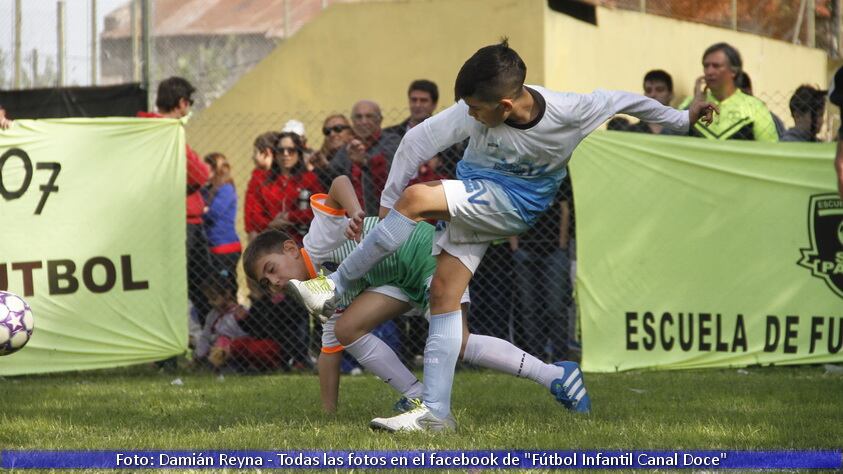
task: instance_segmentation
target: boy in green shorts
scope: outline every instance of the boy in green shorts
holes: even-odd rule
[[[409,401],[417,400],[421,397],[423,386],[413,374],[404,366],[391,348],[370,332],[377,326],[406,312],[414,307],[426,312],[430,282],[435,269],[435,259],[431,254],[435,228],[423,222],[417,225],[410,238],[395,253],[379,263],[338,299],[336,312],[324,322],[322,344],[318,365],[323,408],[332,413],[336,408],[339,384],[339,367],[343,350],[354,356],[363,367],[388,383]],[[319,268],[334,269],[359,244],[354,238],[362,227],[364,237],[378,222],[376,217],[365,218],[351,183],[345,175],[335,179],[328,194],[311,196],[314,218],[301,248],[283,232],[272,230],[260,234],[249,245],[243,255],[244,268],[248,277],[256,281],[266,290],[275,294],[289,288],[290,280],[312,280],[300,284],[319,284]],[[564,368],[541,361],[501,339],[468,333],[467,318],[468,291],[462,296],[463,320],[464,325],[461,356],[465,362],[531,379],[549,389],[564,373]],[[521,351],[519,359],[502,358],[497,355],[504,346],[509,350]],[[443,429],[455,429],[455,424],[451,416]],[[414,408],[411,402],[402,404],[404,408]]]

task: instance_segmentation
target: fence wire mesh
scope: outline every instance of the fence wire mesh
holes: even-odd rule
[[[201,155],[225,160],[238,200],[235,213],[228,213],[226,223],[206,221],[207,236],[215,234],[210,228],[221,224],[235,229],[243,247],[258,233],[269,228],[280,228],[301,242],[312,214],[302,211],[308,207],[307,196],[327,191],[333,175],[349,175],[368,214],[376,213],[380,188],[369,194],[364,186],[383,186],[389,168],[364,167],[347,160],[346,144],[356,136],[353,120],[333,113],[298,113],[228,117],[225,123],[203,123],[201,130],[193,129],[189,132],[212,137],[215,149],[197,150]],[[473,333],[492,335],[511,340],[547,361],[579,356],[579,347],[575,333],[575,313],[571,283],[575,260],[573,232],[574,216],[570,185],[567,180],[551,210],[527,236],[492,243],[471,284],[470,328]],[[237,272],[236,287],[230,296],[230,320],[237,320],[237,328],[226,334],[231,327],[213,321],[219,316],[208,302],[193,302],[192,329],[197,364],[228,370],[257,371],[270,370],[311,370],[321,347],[321,324],[308,316],[303,308],[287,297],[270,295],[244,276],[242,267],[231,267],[240,254],[234,251],[229,259],[220,259],[195,273],[197,287],[218,273]],[[305,153],[296,152],[296,159],[309,165],[297,173],[267,179],[268,170],[262,170],[255,142],[270,132],[280,132],[291,119],[301,123],[299,130],[305,132]],[[427,333],[427,320],[413,310],[378,327],[372,332],[390,345],[410,367],[420,367]],[[370,146],[369,163],[374,163],[381,154],[390,161],[400,139],[398,132],[408,113],[404,110],[384,110],[379,144]],[[414,182],[455,177],[456,164],[463,153],[460,144],[425,162]],[[233,335],[243,339],[226,352],[225,361],[212,354],[213,340],[228,344]],[[277,151],[291,145],[291,140],[275,141],[275,159],[280,163],[286,156]],[[213,198],[208,200],[208,215],[221,215],[214,208],[222,203]],[[344,371],[356,373],[359,367],[350,357],[343,365]],[[218,157],[216,149],[240,150],[231,156]],[[210,184],[205,196],[220,196]],[[209,242],[210,249],[220,242]]]
[[[289,298],[270,295],[246,278],[239,262],[242,250],[232,243],[232,234],[244,248],[255,234],[271,226],[283,228],[299,240],[308,231],[308,195],[327,191],[332,175],[349,174],[368,214],[376,213],[379,193],[399,138],[395,130],[383,132],[378,149],[387,165],[376,170],[351,161],[344,149],[353,136],[353,129],[331,130],[326,138],[322,128],[352,124],[348,112],[341,118],[328,111],[306,111],[297,113],[234,114],[217,123],[203,121],[200,131],[188,126],[188,143],[197,144],[197,152],[215,171],[202,192],[206,207],[204,224],[189,230],[189,267],[191,342],[195,365],[233,372],[311,370],[321,347],[321,325]],[[576,268],[574,195],[566,182],[548,214],[527,235],[492,243],[470,286],[472,301],[469,318],[471,331],[507,339],[545,361],[579,357],[573,284]],[[153,1],[152,83],[171,75],[186,76],[197,88],[195,108],[200,112],[293,32],[333,0],[265,1],[266,9],[197,23],[167,20],[190,8],[193,2]],[[97,55],[91,54],[90,0],[85,8],[68,9],[67,36],[80,38],[81,46],[68,43],[64,82],[60,82],[59,56],[45,39],[23,34],[21,51],[31,55],[28,69],[15,71],[13,49],[0,47],[0,88],[104,84],[139,80],[141,64],[140,1],[98,0],[98,10],[107,12],[95,35]],[[800,0],[737,1],[737,29],[783,39],[806,38],[807,28],[797,21]],[[730,27],[732,1],[606,0],[604,4],[618,8],[641,9],[645,12]],[[301,123],[293,128],[308,139],[294,153],[306,169],[273,177],[255,152],[254,141],[265,132],[280,132],[291,119]],[[428,322],[418,314],[407,314],[381,325],[373,332],[391,345],[407,364],[417,366],[421,363]],[[25,2],[22,27],[53,39],[59,14],[52,2]],[[776,130],[761,130],[778,136],[797,124],[791,116],[793,91],[756,91],[756,95],[782,123]],[[812,101],[803,113],[812,116],[809,131],[821,140],[830,140],[840,125],[837,115],[830,112]],[[420,180],[453,178],[461,150],[457,147],[431,159],[420,171]],[[0,31],[8,32],[9,45],[15,42],[14,0],[0,0],[0,5],[8,15],[0,15]],[[835,47],[833,29],[820,13],[838,4],[817,1],[817,40],[824,36]],[[407,109],[382,110],[382,126],[400,125],[407,117]],[[269,166],[284,163],[280,149],[290,146],[275,139]],[[348,373],[360,368],[350,359],[343,366]],[[350,104],[337,104],[337,109],[348,110]],[[334,166],[341,157],[346,160],[342,167]],[[235,193],[225,193],[225,186],[233,186]]]

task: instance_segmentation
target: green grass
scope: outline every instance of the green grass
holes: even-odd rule
[[[531,382],[485,371],[458,371],[453,400],[460,431],[449,436],[420,433],[393,435],[368,431],[367,424],[372,417],[388,414],[397,396],[386,385],[371,376],[343,377],[339,413],[333,416],[320,413],[317,377],[310,375],[227,376],[222,382],[211,374],[186,371],[164,374],[145,367],[102,372],[8,378],[0,380],[2,399],[0,446],[6,449],[251,449],[278,450],[300,448],[329,449],[483,449],[487,448],[606,449],[780,449],[840,448],[843,432],[843,376],[827,375],[818,367],[750,369],[747,376],[731,370],[586,374],[593,403],[592,416],[573,416],[555,403],[544,389]],[[181,387],[170,384],[177,376],[185,382]]]

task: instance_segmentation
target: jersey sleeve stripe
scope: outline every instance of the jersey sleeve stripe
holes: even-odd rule
[[[310,278],[315,278],[318,276],[314,265],[313,264],[308,252],[302,247],[300,250]]]
[[[330,354],[340,352],[344,350],[344,346],[340,345],[338,346],[324,347],[324,345],[321,349],[321,352]]]
[[[323,193],[312,195],[310,199],[311,203],[311,206],[313,209],[332,216],[345,216],[345,209],[340,209],[334,208],[327,205],[323,202],[328,198],[328,195]]]

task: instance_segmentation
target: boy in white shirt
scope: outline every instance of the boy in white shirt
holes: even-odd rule
[[[449,430],[455,428],[450,415],[450,399],[455,365],[459,354],[462,329],[459,301],[491,240],[522,234],[548,208],[565,174],[566,166],[576,146],[590,133],[619,112],[684,133],[702,114],[709,122],[716,109],[710,104],[695,102],[685,111],[678,111],[643,96],[626,92],[598,90],[590,94],[560,93],[536,86],[525,86],[526,67],[519,55],[504,42],[479,49],[462,67],[454,83],[457,103],[408,131],[397,150],[381,202],[384,219],[316,292],[294,280],[289,285],[312,313],[319,313],[340,292],[405,242],[418,221],[431,218],[448,222],[446,231],[437,237],[433,251],[437,256],[437,266],[430,289],[431,324],[425,350],[423,406],[397,417],[374,419],[371,426],[390,431],[411,430]],[[457,169],[458,179],[418,184],[405,188],[421,161],[468,137],[470,142]],[[562,383],[550,388],[558,400],[575,412],[589,412],[590,404],[577,363],[560,363]],[[502,359],[515,360],[522,353],[494,347]],[[359,227],[352,223],[351,230],[359,233]]]

